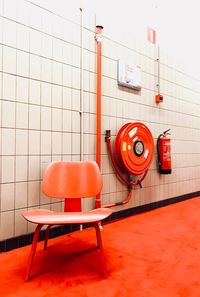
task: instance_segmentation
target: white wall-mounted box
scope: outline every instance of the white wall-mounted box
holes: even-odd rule
[[[134,89],[139,91],[140,89],[141,91],[141,67],[137,65],[131,65],[120,60],[118,60],[118,84],[128,88]]]

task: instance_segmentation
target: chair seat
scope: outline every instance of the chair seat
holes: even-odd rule
[[[50,225],[71,224],[84,224],[97,222],[103,220],[110,215],[111,215],[112,211],[111,209],[105,208],[101,208],[86,212],[56,212],[48,210],[42,209],[38,209],[29,211],[22,214],[24,218],[30,222],[37,224]]]

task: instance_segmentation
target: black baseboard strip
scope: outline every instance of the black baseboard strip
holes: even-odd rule
[[[128,209],[113,213],[110,217],[105,220],[105,222],[111,222],[115,220],[144,212],[169,205],[175,203],[179,202],[196,197],[200,196],[200,191],[196,191],[198,192],[195,192],[164,200],[150,203],[150,204],[143,205],[129,209]],[[32,243],[33,235],[33,233],[29,234],[28,234],[12,238],[2,241],[0,241],[0,253],[5,252],[28,245]],[[50,229],[49,238],[52,238],[66,234],[79,230],[79,226],[77,225],[63,225],[65,226],[52,227],[54,228]],[[39,241],[40,241],[44,240],[45,236],[45,230],[40,231],[40,236]],[[82,226],[85,228],[88,226]]]

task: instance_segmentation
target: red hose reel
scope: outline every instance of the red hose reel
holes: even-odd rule
[[[133,175],[138,175],[142,174],[147,171],[152,161],[154,153],[154,144],[152,135],[149,129],[142,123],[137,122],[135,123],[128,123],[121,127],[116,137],[115,144],[114,148],[116,161],[118,165],[123,173],[129,173]]]
[[[111,131],[106,129],[106,133],[105,142],[106,140],[108,150],[113,166],[120,181],[128,187],[128,197],[124,201],[113,203],[108,204],[102,207],[111,207],[128,203],[131,199],[133,187],[138,185],[142,187],[141,183],[144,179],[147,173],[153,158],[154,152],[154,143],[152,135],[149,129],[142,123],[137,122],[135,123],[128,123],[121,127],[116,137],[114,148],[115,156],[112,151],[111,142]],[[132,181],[131,175],[140,175],[143,174],[137,181]]]

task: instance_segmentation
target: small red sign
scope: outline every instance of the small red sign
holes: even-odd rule
[[[148,41],[154,44],[156,44],[156,31],[153,29],[149,27],[147,29],[147,37]]]

